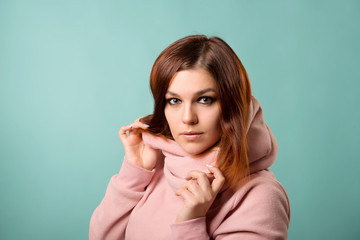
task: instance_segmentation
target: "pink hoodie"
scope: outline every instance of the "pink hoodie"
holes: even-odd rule
[[[275,160],[277,153],[277,143],[271,131],[265,123],[262,110],[258,101],[253,97],[251,102],[247,137],[249,146],[248,151],[251,173],[249,180],[235,191],[224,187],[220,192],[205,217],[195,219],[175,224],[175,219],[183,204],[183,199],[175,195],[175,191],[185,182],[184,177],[189,171],[194,170],[206,171],[206,163],[214,164],[218,151],[213,149],[202,159],[195,159],[184,151],[175,141],[165,139],[148,134],[143,134],[143,139],[146,144],[162,151],[163,155],[159,157],[155,170],[149,171],[136,166],[124,160],[120,172],[111,178],[104,198],[93,214],[90,223],[89,239],[126,239],[135,240],[152,239],[156,240],[167,239],[194,239],[198,240],[219,239],[286,239],[290,218],[290,209],[288,197],[284,189],[271,171],[267,169]]]

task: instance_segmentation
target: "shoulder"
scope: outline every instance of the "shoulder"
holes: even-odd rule
[[[267,208],[268,211],[275,210],[279,210],[278,207],[284,208],[283,210],[290,216],[290,206],[288,197],[286,192],[283,186],[278,182],[273,173],[269,170],[263,170],[256,173],[250,175],[248,179],[243,182],[236,190],[234,193],[234,207],[241,205],[258,205],[257,208]]]
[[[269,170],[263,170],[256,173],[252,174],[235,189],[228,189],[221,193],[218,200],[216,203],[224,211],[230,212],[232,214],[241,214],[239,215],[249,214],[253,215],[260,214],[258,215],[265,218],[269,217],[272,218],[272,214],[282,214],[284,218],[290,218],[290,205],[287,193],[282,185],[278,182],[273,173]]]
[[[246,238],[245,235],[249,233],[264,237],[264,239],[286,239],[288,229],[290,220],[290,207],[288,197],[282,185],[278,182],[273,174],[270,170],[263,170],[251,175],[248,180],[238,187],[235,192],[233,191],[230,196],[229,190],[223,193],[229,197],[227,202],[228,204],[227,213],[222,220],[220,225],[216,230],[214,234],[224,235],[230,232],[237,233]]]

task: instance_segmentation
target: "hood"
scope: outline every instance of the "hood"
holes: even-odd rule
[[[206,164],[210,164],[215,165],[218,152],[219,151],[215,149],[204,155],[200,158],[197,158],[187,153],[173,140],[167,139],[153,135],[149,133],[143,133],[142,135],[144,143],[155,149],[160,149],[165,156],[164,163],[164,174],[176,191],[183,184],[185,175],[192,170],[207,171]],[[276,140],[269,127],[265,123],[262,109],[258,100],[254,97],[252,97],[249,109],[249,119],[247,129],[248,153],[248,157],[250,165],[250,174],[267,168],[272,165],[276,158],[278,146]]]
[[[276,158],[278,150],[277,142],[273,134],[270,129],[266,124],[264,118],[263,112],[260,104],[258,100],[253,96],[249,108],[249,119],[247,129],[248,157],[250,165],[250,172],[253,173],[265,169],[269,168],[274,162]]]

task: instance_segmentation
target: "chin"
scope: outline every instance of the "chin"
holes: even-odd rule
[[[198,144],[188,144],[184,145],[180,145],[185,152],[191,155],[199,155],[207,151],[210,147],[208,146],[195,146]]]

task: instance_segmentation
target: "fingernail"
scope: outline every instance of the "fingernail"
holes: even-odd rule
[[[142,124],[146,127],[150,127],[150,125],[146,124]]]
[[[205,165],[208,167],[213,168],[215,166],[208,164]]]

